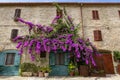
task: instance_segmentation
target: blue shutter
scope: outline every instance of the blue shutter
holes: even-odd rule
[[[4,66],[5,62],[5,54],[6,53],[2,52],[0,54],[0,66]]]
[[[49,55],[49,64],[51,65],[55,65],[55,53],[53,52],[52,51]]]
[[[16,53],[15,56],[14,64],[15,66],[19,66],[20,62],[20,55],[18,55],[18,51],[14,52]]]
[[[69,63],[68,52],[66,52],[65,55],[65,65],[68,65]]]

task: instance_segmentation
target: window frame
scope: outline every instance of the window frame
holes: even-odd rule
[[[8,53],[7,52],[5,57],[5,63],[4,64],[5,64],[5,66],[14,66],[15,63],[15,55],[16,55],[15,53],[10,53],[8,52]],[[13,60],[12,60],[13,61],[12,64],[8,64],[7,61],[8,60],[7,58],[8,58],[8,56],[9,54],[12,54],[12,58]],[[13,57],[13,54],[14,54],[14,57]],[[14,59],[13,58],[14,58]]]
[[[120,10],[118,10],[118,13],[120,19]]]
[[[98,10],[92,10],[92,19],[95,20],[99,20],[100,18],[99,19],[99,14]]]
[[[56,53],[55,56],[55,65],[64,65],[65,61],[65,53]],[[56,60],[56,58],[57,58],[57,59]]]

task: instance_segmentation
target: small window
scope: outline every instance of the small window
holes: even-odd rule
[[[120,19],[120,10],[118,10],[118,13]]]
[[[92,12],[92,16],[94,20],[99,20],[99,14],[97,10],[93,10]]]
[[[15,53],[7,53],[6,58],[5,66],[6,65],[14,65]]]
[[[102,41],[102,37],[101,30],[96,30],[92,31],[94,32],[94,41]]]
[[[57,65],[64,65],[65,61],[65,54],[63,53],[56,53],[55,56],[55,60],[56,58],[55,63]]]
[[[11,32],[11,40],[13,40],[16,36],[17,38],[18,33],[18,29],[12,29]]]
[[[15,10],[14,19],[16,21],[18,21],[17,18],[20,18],[21,10],[22,9],[17,9]]]
[[[42,52],[41,54],[40,52],[40,58],[46,58],[46,52]]]
[[[62,17],[63,15],[62,10],[56,10],[56,15]]]

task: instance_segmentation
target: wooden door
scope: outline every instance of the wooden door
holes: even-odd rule
[[[49,64],[52,70],[50,73],[50,76],[68,76],[68,53],[67,53],[60,51],[56,52],[58,53],[51,52],[49,56],[49,62],[50,60]]]
[[[114,73],[114,68],[112,58],[112,54],[108,53],[109,54],[102,54],[104,63],[103,62],[104,66],[104,69],[106,74],[114,74],[115,72]]]

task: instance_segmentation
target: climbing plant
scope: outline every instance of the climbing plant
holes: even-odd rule
[[[19,49],[19,54],[22,55],[25,48],[27,48],[28,52],[28,53],[31,57],[31,60],[35,60],[36,56],[34,55],[38,54],[42,54],[40,53],[45,52],[49,54],[51,51],[55,51],[53,52],[57,53],[57,50],[60,49],[65,52],[68,51],[74,55],[77,62],[78,61],[81,59],[87,63],[85,64],[89,64],[89,62],[93,62],[91,63],[95,66],[96,65],[92,56],[93,54],[97,54],[98,52],[97,50],[92,44],[89,40],[90,39],[84,40],[79,37],[78,30],[80,25],[74,25],[73,20],[70,15],[69,17],[65,8],[63,10],[59,7],[59,5],[56,5],[57,10],[60,11],[62,10],[63,11],[63,14],[62,16],[58,15],[54,18],[51,24],[52,25],[47,26],[39,24],[35,24],[31,22],[26,21],[21,18],[18,18],[18,21],[27,25],[29,29],[29,35],[23,36],[18,36],[13,40],[18,42],[18,46],[17,44],[16,48]]]

